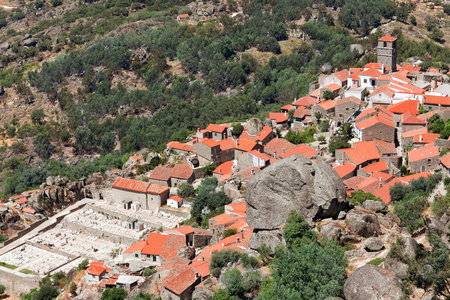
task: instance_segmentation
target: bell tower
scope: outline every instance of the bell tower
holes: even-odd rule
[[[389,34],[387,34],[378,40],[377,55],[377,62],[384,65],[386,67],[391,69],[391,72],[396,72],[397,60],[397,39]]]

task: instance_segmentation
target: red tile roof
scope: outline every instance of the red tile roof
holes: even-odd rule
[[[177,276],[167,283],[164,287],[174,293],[178,295],[180,295],[187,289],[193,285],[196,281],[197,280],[196,273],[193,269],[189,268],[182,272]]]
[[[410,113],[411,112],[406,112],[401,115],[401,122],[402,124],[419,125],[425,125],[425,121],[420,119],[416,116]]]
[[[372,97],[373,97],[378,94],[384,93],[385,94],[389,97],[394,97],[395,93],[389,86],[382,86],[375,88],[370,95]]]
[[[374,141],[373,141],[380,155],[387,154],[397,154],[396,148],[394,143],[391,143],[380,140],[374,139]]]
[[[419,100],[405,100],[392,105],[387,108],[388,111],[398,114],[403,114],[407,112],[409,112],[414,115],[417,115],[419,110],[420,102]]]
[[[413,150],[412,150],[408,152],[409,162],[413,162],[434,157],[439,156],[440,152],[438,147],[429,146],[431,147],[425,147]]]
[[[251,141],[246,139],[241,139],[240,141],[239,139],[238,146],[235,148],[246,152],[248,152],[254,149],[257,144],[255,141]]]
[[[172,168],[168,168],[163,166],[157,166],[152,172],[150,176],[149,177],[150,180],[157,180],[166,181],[170,179],[172,172]]]
[[[287,121],[288,119],[288,114],[283,112],[281,113],[269,113],[269,119],[274,120],[275,120],[276,123],[282,123]]]
[[[395,179],[380,188],[373,193],[376,197],[380,197],[385,204],[387,204],[392,201],[391,200],[390,193],[390,189],[395,183],[399,182],[403,185],[406,185],[397,179]]]
[[[261,167],[255,166],[250,166],[252,167],[247,167],[240,171],[235,174],[237,176],[243,176],[243,179],[246,179],[252,177],[256,174],[261,171]]]
[[[450,169],[450,153],[447,154],[440,158],[440,160],[442,164],[443,165],[448,169]]]
[[[347,79],[349,75],[349,71],[344,69],[344,70],[339,71],[332,74],[333,75],[337,77],[341,82],[345,82]]]
[[[318,104],[320,106],[325,110],[327,111],[334,108],[335,106],[335,104],[333,100],[327,100]]]
[[[87,273],[95,276],[99,276],[100,275],[104,272],[106,272],[106,268],[103,265],[103,263],[97,262],[98,263],[94,262],[92,264],[91,262],[89,266],[86,270]]]
[[[369,174],[373,172],[381,171],[385,171],[388,170],[388,165],[387,167],[386,161],[378,161],[380,162],[373,163],[363,168],[364,171]]]
[[[289,111],[293,109],[293,108],[292,104],[288,104],[288,105],[283,106],[279,109]]]
[[[352,96],[341,99],[337,99],[335,104],[336,106],[348,103],[348,102],[352,102],[356,104],[356,105],[360,105],[361,104],[361,100],[353,96]]]
[[[197,261],[193,261],[190,265],[188,265],[189,268],[193,268],[194,270],[198,272],[201,277],[205,277],[210,275],[209,264],[210,263],[203,261],[199,260],[195,260]]]
[[[135,180],[124,178],[118,177],[115,181],[112,186],[114,188],[122,189],[136,192],[145,193],[147,189],[150,184],[147,182]]]
[[[424,104],[440,105],[449,106],[450,106],[450,97],[436,96],[429,95],[425,95]]]
[[[193,151],[193,146],[191,145],[185,144],[178,142],[174,141],[170,141],[172,142],[167,143],[167,147],[170,147],[174,149],[186,151],[191,152]]]
[[[175,165],[172,170],[171,177],[183,179],[188,179],[193,175],[193,171],[191,167],[186,163],[181,163]]]
[[[218,141],[218,142],[220,146],[221,151],[225,151],[230,149],[234,149],[236,146],[236,144],[234,140],[230,138],[226,139],[225,139]]]
[[[168,198],[168,200],[172,200],[178,203],[179,202],[183,200],[181,197],[177,196],[171,196],[173,197]]]
[[[381,38],[378,40],[383,41],[392,42],[398,39],[394,37],[389,34],[387,34],[385,35]]]
[[[244,201],[242,202],[234,203],[225,205],[225,213],[232,213],[244,216],[246,215],[246,202]]]
[[[249,152],[247,152],[247,153],[254,156],[259,158],[260,159],[264,161],[269,161],[270,163],[271,164],[279,160],[277,159],[272,157],[266,154],[258,152],[257,150],[253,150]]]
[[[422,172],[420,173],[414,174],[399,178],[402,182],[409,184],[412,180],[417,180],[421,177],[427,178],[428,176],[432,174],[433,173],[427,172]]]
[[[279,157],[279,155],[287,152],[292,149],[293,149],[297,146],[296,145],[291,143],[287,140],[282,138],[275,138],[265,145],[264,149],[265,153],[266,153],[277,158]]]
[[[420,129],[419,129],[402,133],[402,138],[414,137],[415,135],[420,134],[426,134],[427,132],[427,128],[425,127]]]
[[[418,67],[420,66],[414,68],[413,66],[404,64],[405,65],[401,65],[403,66],[401,67],[403,71],[413,72],[417,72],[420,71],[421,67]]]
[[[160,255],[163,260],[165,260],[177,257],[177,253],[181,248],[186,246],[186,238],[185,236],[173,235],[168,235]]]
[[[378,69],[380,69],[384,66],[382,64],[378,63],[368,63],[363,67],[366,68],[373,68],[371,67]]]
[[[435,139],[438,139],[440,136],[440,134],[426,133],[414,135],[413,142],[416,143],[425,144],[429,144],[434,143]]]
[[[169,233],[177,231],[178,232],[184,235],[186,235],[191,234],[195,232],[194,228],[191,226],[181,226],[178,228],[174,228],[165,230],[163,233]]]
[[[375,178],[379,180],[381,179],[381,181],[386,182],[390,179],[394,177],[395,176],[386,173],[384,172],[376,171],[369,177],[371,177]]]
[[[245,220],[245,217],[241,216],[233,217],[231,217],[227,214],[225,214],[220,220],[211,225],[210,224],[210,228],[214,226],[217,226],[230,224],[240,220]]]
[[[159,233],[151,232],[149,234],[145,244],[141,252],[145,255],[154,255],[159,256],[161,253],[163,249],[165,242],[168,237],[167,235],[163,235]]]
[[[10,199],[20,199],[24,197],[24,195],[14,195],[16,196],[11,196]]]
[[[367,158],[361,154],[361,153],[358,149],[354,148],[347,148],[345,149],[339,149],[337,150],[343,151],[354,164],[358,166],[359,165],[367,161]]]
[[[28,207],[25,207],[23,210],[24,213],[28,213],[32,215],[34,215],[35,211],[36,212],[35,210]]]
[[[314,104],[317,100],[317,99],[309,95],[308,95],[306,96],[305,96],[296,100],[291,104],[294,106],[302,106],[307,107]]]
[[[343,87],[338,84],[334,83],[329,85],[328,85],[322,88],[326,88],[329,89],[334,92],[335,91],[336,91],[342,88]]]
[[[241,135],[240,134],[239,140],[244,139],[257,142],[259,141],[261,142],[265,140],[270,134],[273,134],[273,129],[268,126],[264,126],[262,130],[258,134],[254,136],[250,136],[248,133],[246,129],[245,129]]]
[[[334,167],[334,169],[338,175],[342,178],[353,172],[356,168],[356,166],[350,163],[343,163],[345,164]]]
[[[234,161],[228,161],[226,162],[221,164],[217,167],[216,167],[212,173],[222,175],[227,174],[231,174],[231,170],[234,163],[232,162]]]
[[[202,143],[211,148],[218,146],[220,146],[220,144],[216,141],[214,139],[210,139],[206,138],[204,139],[203,139],[201,143]]]
[[[27,200],[25,197],[20,199],[15,203],[19,204],[19,205],[27,202]]]
[[[161,194],[169,190],[169,188],[167,187],[152,183],[151,183],[149,187],[147,188],[146,192],[148,193],[157,194]]]
[[[389,121],[393,121],[393,118],[394,114],[380,106],[376,106],[365,110],[360,113],[360,115],[354,120],[357,122],[361,120],[365,119],[371,116],[376,116],[381,117]]]
[[[361,141],[363,142],[358,142],[354,144],[354,146],[366,159],[367,160],[380,159],[381,157],[373,141]]]
[[[375,68],[373,67],[370,68],[366,70],[361,72],[360,75],[372,76],[376,76],[377,77],[383,75],[383,73],[382,73]]]
[[[380,123],[390,127],[394,128],[394,125],[389,121],[385,119],[380,117],[375,116],[368,119],[355,124],[359,129],[363,130],[367,128],[369,128],[377,124],[381,124]]]
[[[189,18],[189,14],[181,14],[180,13],[179,18]]]
[[[223,133],[225,130],[226,132],[227,127],[225,126],[218,125],[214,124],[210,123],[212,124],[209,124],[207,128],[205,129],[212,132]]]
[[[299,145],[283,154],[279,154],[280,158],[285,158],[295,154],[301,154],[305,156],[310,159],[318,153],[318,151],[306,145],[302,144]]]
[[[360,183],[364,181],[366,179],[363,177],[359,176],[355,176],[348,179],[343,181],[343,182],[347,187],[348,190],[357,190]]]
[[[130,253],[141,252],[147,241],[143,240],[135,243],[123,252],[124,253]]]
[[[306,117],[307,116],[311,116],[312,114],[311,110],[310,109],[306,109],[306,107],[302,106],[298,107],[294,113],[293,117],[296,118],[302,119]]]

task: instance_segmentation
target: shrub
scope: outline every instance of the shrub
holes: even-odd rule
[[[77,269],[78,271],[87,269],[89,265],[89,261],[90,260],[86,259],[84,260],[78,265]]]
[[[154,269],[148,268],[143,271],[143,276],[148,277],[158,272]]]
[[[368,264],[377,265],[377,266],[381,264],[383,261],[384,263],[385,258],[377,258],[373,259],[366,263]]]
[[[237,234],[237,230],[235,229],[228,229],[224,231],[223,236],[224,238]]]
[[[226,266],[229,262],[235,263],[239,260],[241,256],[240,253],[234,250],[228,249],[227,249],[214,253],[211,257],[211,261],[209,267],[212,276],[217,277],[221,276],[220,275],[221,269]]]

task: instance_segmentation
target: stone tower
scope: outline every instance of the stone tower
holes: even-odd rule
[[[384,67],[390,68],[392,72],[396,72],[397,60],[397,45],[396,38],[391,36],[390,34],[387,34],[378,40],[377,55],[377,62],[386,66]]]

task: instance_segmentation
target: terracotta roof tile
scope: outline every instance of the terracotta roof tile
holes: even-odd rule
[[[380,123],[390,127],[394,128],[394,125],[389,121],[385,119],[380,117],[375,116],[363,121],[361,121],[355,124],[359,129],[363,130],[367,128],[369,128],[376,124],[380,124]]]
[[[413,180],[417,180],[422,177],[426,178],[431,175],[433,174],[429,172],[422,172],[420,173],[414,174],[399,178],[402,182],[408,184]]]
[[[335,104],[333,100],[327,100],[318,104],[320,106],[325,110],[327,111],[334,108],[335,106]]]
[[[380,197],[385,204],[388,204],[391,200],[390,193],[390,189],[395,183],[399,182],[403,185],[405,184],[400,182],[400,180],[396,179],[395,179],[380,188],[373,193],[376,197]]]
[[[438,139],[440,136],[440,134],[426,133],[414,135],[413,142],[414,143],[426,144],[430,144],[434,143],[435,139]]]
[[[177,253],[181,248],[186,246],[186,238],[185,236],[173,235],[168,235],[163,247],[160,255],[163,260],[171,259],[172,258],[177,257]]]
[[[347,148],[343,149],[337,149],[344,152],[353,163],[354,164],[358,166],[359,165],[367,161],[366,157],[362,155],[360,151],[358,149],[354,148]]]
[[[171,168],[166,167],[162,166],[157,166],[152,172],[150,176],[149,177],[150,180],[157,180],[166,181],[170,179],[173,169]]]
[[[450,153],[447,154],[440,158],[441,163],[448,169],[450,168]]]
[[[361,104],[361,100],[353,96],[352,96],[341,99],[337,99],[335,103],[336,106],[348,103],[348,102],[352,102],[356,104],[356,105],[360,105]]]
[[[401,115],[401,122],[402,124],[419,125],[425,125],[425,121],[420,119],[416,116],[412,114],[410,113],[412,112],[406,112]]]
[[[254,149],[257,144],[255,141],[251,141],[246,139],[241,139],[240,141],[239,139],[238,146],[235,148],[246,152],[248,152]]]
[[[230,138],[226,139],[225,139],[218,141],[218,142],[220,146],[221,151],[225,151],[230,149],[234,149],[236,146],[236,144],[234,140]]]
[[[102,262],[91,262],[89,266],[86,270],[87,273],[96,276],[98,276],[104,272],[106,272],[106,268],[104,267]]]
[[[450,106],[450,97],[436,96],[429,95],[425,95],[424,104],[440,105],[449,106]]]
[[[298,107],[298,106],[302,106],[307,107],[314,104],[317,100],[316,98],[309,95],[308,95],[306,96],[305,96],[296,100],[292,103],[292,105]]]
[[[179,202],[184,200],[180,197],[178,196],[173,196],[169,198],[168,199],[168,200],[172,200],[178,203]]]
[[[294,113],[293,117],[296,118],[302,119],[306,117],[307,116],[312,116],[312,113],[310,109],[306,109],[304,106],[300,106],[299,109],[298,107]]]
[[[282,123],[287,121],[288,119],[288,114],[283,112],[281,113],[271,113],[273,112],[269,113],[269,119],[273,120],[277,123]]]
[[[180,14],[179,17],[181,19],[185,18],[189,18],[189,14]]]
[[[256,142],[261,142],[265,140],[270,134],[273,134],[273,129],[268,126],[264,126],[263,128],[258,134],[254,136],[250,136],[247,131],[246,128],[240,136],[238,140],[245,139]]]
[[[293,108],[292,104],[288,104],[288,105],[283,106],[279,109],[289,111],[293,109]]]
[[[249,166],[251,167],[247,167],[240,171],[235,174],[237,176],[243,176],[243,179],[251,178],[252,177],[257,174],[257,173],[261,171],[261,168],[256,166]]]
[[[394,37],[389,34],[387,34],[385,35],[381,38],[378,40],[383,41],[392,42],[398,39]]]
[[[231,170],[234,163],[232,162],[234,161],[228,161],[226,162],[221,164],[217,167],[216,167],[212,173],[217,174],[223,175],[226,174],[231,174]]]
[[[178,295],[180,295],[187,289],[193,285],[197,280],[196,273],[193,269],[189,268],[182,272],[165,285],[163,286],[167,289],[173,292]]]
[[[420,102],[419,100],[405,100],[392,105],[387,108],[388,111],[398,114],[403,114],[407,112],[409,112],[414,115],[417,115],[419,110]]]
[[[354,144],[354,146],[366,159],[367,160],[380,159],[381,157],[373,141],[361,141],[363,142],[358,142]]]
[[[376,171],[369,177],[371,177],[375,178],[379,180],[381,179],[381,181],[386,182],[394,176],[383,172],[377,171]]]
[[[148,236],[145,244],[141,252],[145,255],[154,255],[159,256],[161,253],[163,249],[165,242],[168,237],[167,235],[163,235],[159,233],[151,232]]]
[[[374,141],[373,141],[378,151],[381,155],[388,154],[397,154],[396,148],[394,143],[391,143],[380,140],[374,139]]]
[[[146,192],[148,193],[157,194],[161,194],[169,190],[169,188],[167,187],[152,183],[151,183],[149,187],[147,188]]]
[[[214,139],[210,139],[206,138],[207,139],[203,139],[201,143],[202,143],[211,148],[213,147],[220,146],[220,144],[216,141]]]
[[[181,226],[178,228],[174,228],[165,230],[163,233],[168,233],[175,232],[175,231],[180,233],[184,235],[186,235],[191,234],[195,232],[194,228],[191,226]]]
[[[181,163],[175,165],[172,170],[171,177],[183,179],[188,179],[192,177],[193,173],[193,171],[191,167],[186,163]]]
[[[23,204],[27,202],[27,198],[23,197],[24,198],[19,199],[16,203],[20,205],[21,204]]]
[[[382,73],[375,68],[373,67],[370,68],[366,70],[361,72],[360,75],[372,76],[376,76],[377,77],[383,75],[383,73]]]
[[[347,79],[349,75],[349,71],[344,69],[344,70],[339,71],[332,74],[333,75],[337,77],[341,82],[345,82]]]
[[[129,179],[118,177],[115,181],[112,186],[114,188],[123,189],[131,191],[145,193],[149,185],[149,183],[147,182]]]
[[[348,179],[343,181],[343,182],[347,187],[347,189],[356,190],[358,189],[359,184],[365,180],[365,178],[360,176],[355,176],[353,177]]]
[[[387,95],[389,97],[394,97],[395,93],[389,86],[382,86],[375,88],[370,95],[372,97],[373,97],[378,94],[383,93]]]
[[[296,147],[296,145],[291,143],[285,139],[281,138],[275,138],[265,145],[264,149],[265,153],[272,156],[279,157],[279,155],[287,152],[292,149]]]
[[[425,147],[413,150],[412,150],[408,152],[409,162],[413,162],[434,157],[439,156],[440,152],[438,147],[434,147],[433,146],[429,147]]]
[[[210,275],[209,264],[210,263],[203,261],[199,260],[195,260],[197,261],[194,261],[187,267],[192,268],[199,273],[201,277],[205,277]]]
[[[124,253],[128,253],[141,252],[147,241],[143,240],[135,243],[123,252]]]
[[[334,169],[338,175],[342,178],[353,172],[356,168],[356,166],[350,163],[343,163],[345,164],[334,167]]]
[[[425,127],[420,129],[419,129],[402,133],[402,138],[414,137],[415,135],[420,134],[426,134],[427,132],[427,128]]]
[[[328,85],[322,88],[326,88],[331,90],[332,91],[337,91],[341,89],[342,87],[341,85],[335,83]]]
[[[318,151],[306,145],[302,144],[299,145],[283,154],[279,154],[280,158],[285,158],[295,154],[301,154],[309,158],[310,159],[318,153]]]
[[[209,124],[207,128],[205,129],[212,132],[223,133],[225,130],[226,132],[227,127],[225,126],[218,125],[214,124],[210,123],[212,124]]]
[[[167,144],[167,147],[170,147],[174,149],[186,151],[191,152],[193,151],[193,147],[192,145],[184,144],[179,142],[173,141],[172,141]]]
[[[377,69],[381,69],[383,66],[382,64],[378,63],[377,63],[371,62],[373,63],[368,63],[363,67],[366,68],[372,68],[372,67]]]
[[[384,161],[378,161],[380,162],[373,163],[363,168],[364,171],[368,174],[379,171],[384,171],[388,170],[388,165],[387,167],[386,161],[382,160]]]

